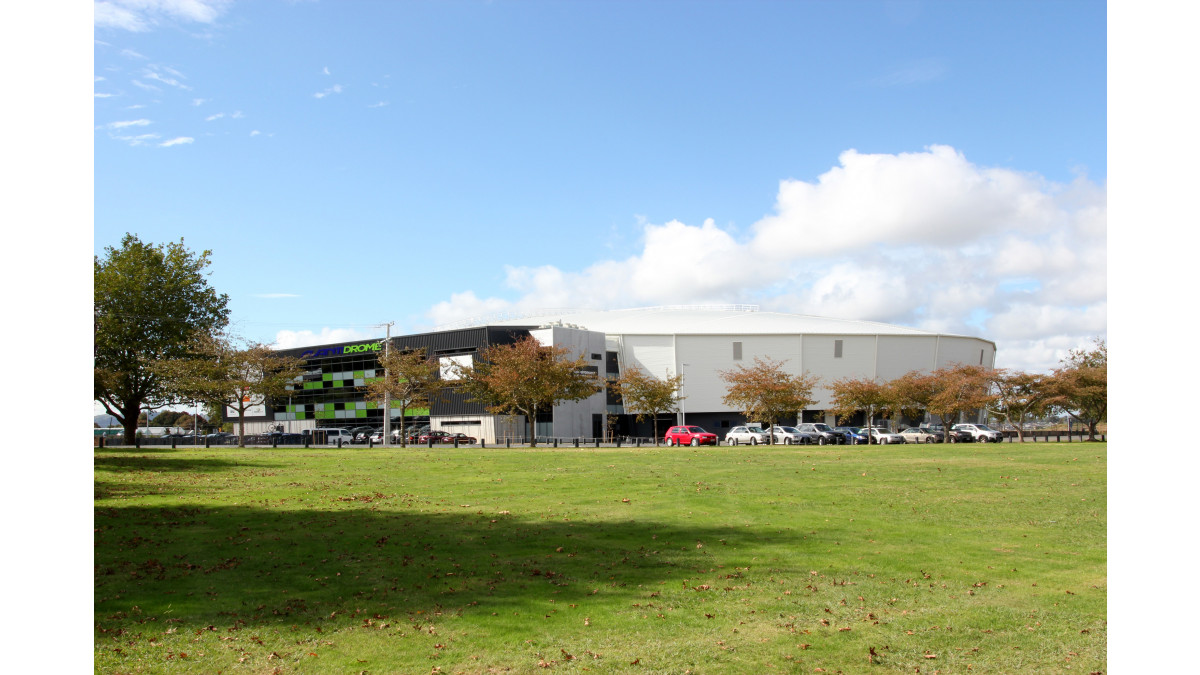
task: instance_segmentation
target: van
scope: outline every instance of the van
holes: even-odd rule
[[[343,445],[351,445],[353,438],[353,434],[350,430],[338,428],[332,428],[330,429],[319,429],[315,430],[318,440],[322,435],[325,437],[324,442],[327,445],[338,445],[339,439]]]

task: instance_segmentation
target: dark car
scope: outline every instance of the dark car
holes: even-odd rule
[[[453,443],[453,435],[439,430],[435,430],[433,431],[428,431],[420,435],[417,443],[426,444],[430,442],[435,443]]]
[[[356,444],[367,444],[371,434],[377,430],[373,427],[365,426],[356,427],[349,430],[352,438],[351,443]]]
[[[672,426],[667,431],[664,438],[666,445],[670,446],[677,445],[718,445],[717,436],[697,426]]]
[[[866,435],[862,434],[860,428],[856,427],[835,427],[834,431],[841,434],[843,436],[845,444],[864,444],[868,441]]]
[[[831,427],[823,423],[804,423],[797,426],[798,430],[803,433],[807,433],[815,435],[817,439],[817,443],[821,445],[845,443],[846,439],[844,435],[836,431]]]

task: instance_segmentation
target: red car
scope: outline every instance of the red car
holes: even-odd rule
[[[693,446],[704,445],[718,445],[717,436],[697,426],[675,426],[668,429],[665,435],[665,442],[667,446],[680,445],[689,445]]]

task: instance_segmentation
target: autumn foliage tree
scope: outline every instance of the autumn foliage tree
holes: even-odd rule
[[[366,384],[366,398],[380,404],[385,416],[392,414],[388,407],[393,404],[400,410],[401,446],[406,445],[408,435],[405,429],[405,420],[408,409],[429,408],[435,399],[439,399],[444,384],[439,378],[439,367],[437,362],[428,358],[425,348],[407,351],[388,350],[379,355],[377,373],[382,370],[384,374]],[[384,443],[389,441],[385,436]]]
[[[582,400],[602,390],[604,386],[597,374],[587,369],[590,364],[583,355],[571,358],[567,348],[541,345],[533,336],[527,336],[512,344],[491,346],[481,350],[471,365],[456,364],[452,367],[457,378],[455,385],[473,401],[482,403],[491,414],[524,415],[528,421],[530,444],[536,446],[536,419],[539,412],[550,410],[560,402]]]
[[[806,374],[792,375],[784,370],[782,361],[756,357],[754,366],[750,368],[740,365],[733,369],[720,372],[720,376],[729,387],[722,400],[726,405],[741,411],[748,420],[762,420],[772,425],[783,419],[795,420],[799,413],[815,402],[812,393],[820,378]],[[773,432],[770,443],[774,441]]]
[[[614,388],[621,397],[626,412],[634,414],[640,423],[647,415],[653,418],[655,445],[658,443],[658,416],[663,413],[676,411],[682,398],[678,393],[682,382],[682,375],[660,379],[650,375],[637,366],[633,366],[625,370],[620,378],[613,383]]]
[[[1054,371],[1049,386],[1051,393],[1048,401],[1051,407],[1064,412],[1087,426],[1090,440],[1095,440],[1097,425],[1107,418],[1107,349],[1105,340],[1097,338],[1091,350],[1079,349],[1073,350],[1060,363],[1060,368]]]
[[[868,426],[872,423],[876,412],[887,408],[892,399],[892,392],[887,384],[878,382],[873,378],[861,377],[859,378],[844,378],[834,381],[831,386],[831,410],[843,424],[859,410],[865,411]],[[868,437],[868,442],[872,442],[872,437]]]
[[[920,392],[920,402],[929,413],[938,417],[947,432],[947,440],[952,442],[954,437],[948,431],[966,413],[986,408],[995,402],[995,395],[991,390],[991,383],[995,372],[981,366],[954,364],[933,371],[927,375],[917,378],[914,384],[915,390]]]
[[[269,399],[287,396],[290,387],[303,373],[303,361],[299,358],[284,356],[276,352],[268,345],[252,342],[242,343],[226,336],[201,333],[194,336],[188,353],[178,357],[161,360],[156,366],[156,373],[169,388],[188,398],[230,408],[236,412],[238,419],[238,446],[244,446],[246,410],[255,405],[264,405]]]
[[[1051,396],[1050,379],[1044,375],[1004,369],[995,371],[992,383],[994,388],[995,398],[988,412],[1004,419],[1016,428],[1019,441],[1023,440],[1023,426],[1027,419],[1041,415],[1046,410]]]

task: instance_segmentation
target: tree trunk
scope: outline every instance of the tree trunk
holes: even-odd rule
[[[124,443],[127,445],[134,445],[136,441],[136,433],[141,405],[141,400],[127,402],[121,411],[123,419],[121,421],[124,432]]]
[[[535,407],[533,410],[529,411],[528,417],[529,421],[529,431],[530,447],[536,447],[536,419],[537,411]]]

